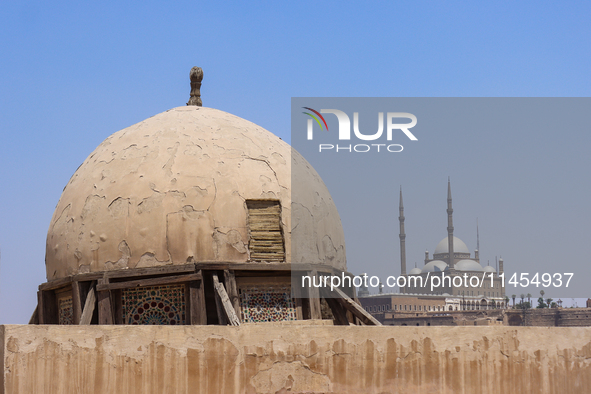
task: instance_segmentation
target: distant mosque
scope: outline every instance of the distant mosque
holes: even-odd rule
[[[503,282],[503,258],[499,259],[498,270],[491,266],[484,267],[480,264],[478,248],[474,252],[473,258],[465,243],[460,239],[454,236],[452,199],[450,182],[448,178],[448,192],[447,205],[448,225],[447,229],[448,235],[438,243],[434,251],[432,260],[429,256],[429,251],[425,252],[425,264],[422,269],[415,267],[407,273],[406,264],[405,233],[404,224],[405,220],[402,193],[400,189],[399,217],[400,229],[400,244],[401,275],[407,278],[407,286],[402,288],[400,292],[414,294],[443,295],[457,297],[474,297],[485,298],[491,301],[499,301],[505,297]],[[440,285],[431,290],[431,283]]]

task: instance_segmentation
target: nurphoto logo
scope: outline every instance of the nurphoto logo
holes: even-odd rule
[[[359,112],[353,112],[353,132],[356,139],[364,141],[376,141],[383,138],[384,130],[384,117],[386,119],[386,141],[392,141],[394,132],[399,130],[412,141],[418,141],[416,137],[409,129],[413,128],[417,123],[417,117],[411,113],[401,112],[387,112],[385,117],[383,112],[378,112],[378,129],[375,133],[366,134],[361,132],[359,128]],[[329,130],[326,120],[322,114],[333,114],[337,117],[338,125],[338,141],[350,141],[352,137],[351,134],[351,122],[349,117],[345,112],[335,109],[321,109],[318,111],[308,107],[301,107],[311,112],[302,112],[310,117],[307,121],[307,140],[314,140],[314,120],[318,125],[321,130]],[[403,148],[402,144],[371,143],[373,144],[335,144],[320,143],[319,146],[319,152],[329,151],[338,152],[342,151],[364,153],[373,150],[377,151],[402,152]],[[411,123],[398,123],[400,119],[409,119]]]

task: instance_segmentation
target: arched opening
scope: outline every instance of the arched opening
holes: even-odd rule
[[[521,326],[523,321],[520,315],[514,315],[510,317],[508,322],[510,326]]]

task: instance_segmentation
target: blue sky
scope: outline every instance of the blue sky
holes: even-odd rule
[[[452,2],[403,1],[393,2],[192,2],[4,2],[0,8],[1,63],[0,84],[0,186],[0,323],[26,323],[35,306],[37,285],[45,281],[44,256],[46,230],[62,190],[73,172],[101,141],[114,132],[170,108],[185,104],[189,96],[188,71],[194,64],[204,68],[203,103],[253,121],[288,141],[290,139],[290,97],[324,96],[405,97],[488,97],[589,96],[591,60],[591,4],[587,2],[502,1],[496,2]],[[586,245],[580,245],[580,254],[568,258],[587,258]],[[562,160],[569,160],[569,150],[557,152]],[[577,180],[589,185],[588,177]],[[424,185],[425,193],[434,186]]]

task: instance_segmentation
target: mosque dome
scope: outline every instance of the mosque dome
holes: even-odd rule
[[[454,268],[459,271],[477,271],[481,272],[484,271],[483,267],[477,262],[473,260],[469,259],[459,260],[456,264],[455,262]]]
[[[423,273],[432,272],[440,272],[448,269],[448,265],[443,261],[439,260],[432,260],[424,266],[421,272]]]
[[[454,236],[453,239],[454,253],[470,253],[465,243],[460,239]],[[443,238],[438,244],[435,249],[434,254],[440,254],[449,253],[448,246],[448,237]]]
[[[489,265],[488,265],[483,268],[484,273],[485,272],[489,272],[496,273],[496,269],[493,267]]]
[[[83,273],[193,263],[245,263],[253,261],[267,263],[318,263],[346,270],[344,235],[338,213],[329,192],[315,170],[284,141],[249,121],[219,110],[196,106],[185,106],[169,110],[113,134],[98,146],[76,171],[64,189],[51,221],[47,237],[46,252],[47,279],[52,280]],[[260,226],[275,226],[273,235],[284,245],[271,245],[270,253],[261,252],[256,245],[273,243],[268,238],[254,239]],[[297,196],[292,191],[292,181],[298,184]]]
[[[418,275],[422,273],[421,269],[414,267],[416,268],[411,269],[411,272],[410,270],[409,275]]]

